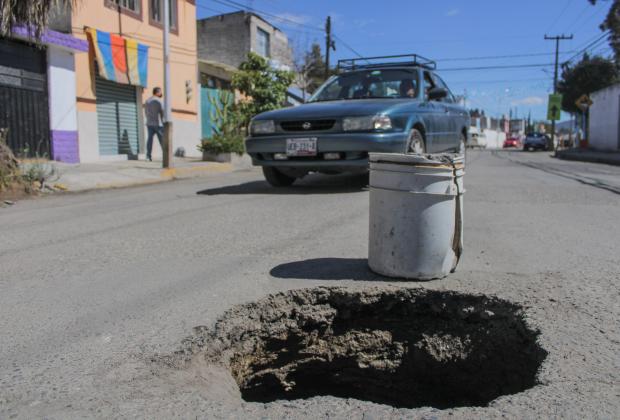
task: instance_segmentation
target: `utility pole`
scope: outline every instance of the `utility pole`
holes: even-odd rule
[[[325,76],[325,80],[329,79],[330,73],[330,51],[332,48],[335,52],[336,49],[334,40],[332,40],[331,23],[331,17],[328,15],[325,28],[326,34],[326,61]]]
[[[545,40],[556,40],[555,61],[554,77],[553,86],[553,93],[556,94],[557,92],[558,70],[560,41],[565,40],[573,40],[573,35],[568,36],[562,35],[552,37],[545,35]],[[549,148],[549,150],[554,150],[555,146],[555,127],[556,123],[554,118],[551,122],[552,128],[551,138]]]
[[[172,152],[173,148],[172,141],[172,135],[171,100],[170,77],[170,44],[169,40],[170,24],[170,0],[162,0],[164,5],[163,10],[163,49],[164,81],[163,85],[164,105],[164,121],[163,150],[163,168],[168,168],[172,167]]]

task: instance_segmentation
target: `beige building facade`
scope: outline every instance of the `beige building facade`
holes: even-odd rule
[[[75,55],[76,103],[80,162],[142,158],[145,154],[146,132],[143,108],[143,103],[151,96],[153,88],[163,86],[163,27],[162,22],[163,0],[90,0],[86,2],[77,2],[69,13],[71,18],[57,19],[55,30],[69,30],[74,37],[89,41],[90,49],[88,54]],[[173,131],[173,152],[189,156],[199,156],[198,146],[200,141],[199,95],[196,44],[196,8],[194,0],[169,0],[170,4],[172,29],[170,34],[171,56],[171,96]],[[127,65],[131,63],[129,49],[123,58],[122,45],[138,45],[148,51],[142,58],[146,75],[142,83],[128,82],[127,78],[116,69],[116,80],[102,71],[96,60],[111,42],[102,41],[109,37],[126,42],[116,49],[112,48],[115,64],[119,60]],[[153,149],[153,158],[161,157],[161,150],[156,139]],[[87,36],[90,30],[98,34],[98,43]]]

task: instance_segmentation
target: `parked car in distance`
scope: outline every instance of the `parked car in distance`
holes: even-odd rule
[[[510,136],[512,137],[507,137],[503,144],[503,148],[517,148],[521,147],[521,140],[520,138],[515,136]]]
[[[523,143],[523,150],[527,151],[544,150],[544,151],[548,150],[548,146],[549,136],[545,134],[539,133],[529,133],[526,137]]]
[[[368,171],[368,152],[431,153],[450,151],[464,153],[470,122],[468,110],[459,105],[445,83],[435,72],[436,63],[417,55],[339,60],[339,74],[330,78],[319,88],[306,104],[259,114],[251,120],[249,136],[246,140],[246,149],[252,158],[254,165],[261,166],[266,180],[273,186],[287,186],[312,171],[330,174]]]

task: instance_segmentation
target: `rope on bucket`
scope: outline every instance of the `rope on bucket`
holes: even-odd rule
[[[456,195],[455,224],[455,230],[453,240],[452,248],[456,256],[454,264],[451,270],[452,274],[455,271],[463,251],[462,234],[462,225],[463,221],[462,217],[461,206],[462,192],[458,183],[457,170],[463,168],[464,162],[457,168],[457,164],[454,159],[450,159],[450,163],[453,169],[453,180],[455,184],[457,193]],[[461,160],[464,158],[460,158],[457,160]]]

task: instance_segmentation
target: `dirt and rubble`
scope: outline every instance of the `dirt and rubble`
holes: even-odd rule
[[[376,288],[354,291],[338,287],[321,287],[276,294],[256,302],[236,307],[226,312],[213,328],[201,327],[186,341],[182,354],[228,368],[239,387],[243,400],[257,402],[302,399],[317,396],[333,396],[374,402],[399,408],[483,406],[501,395],[513,394],[535,386],[538,369],[547,354],[537,343],[538,332],[528,327],[519,306],[496,298],[474,295],[418,289]]]

